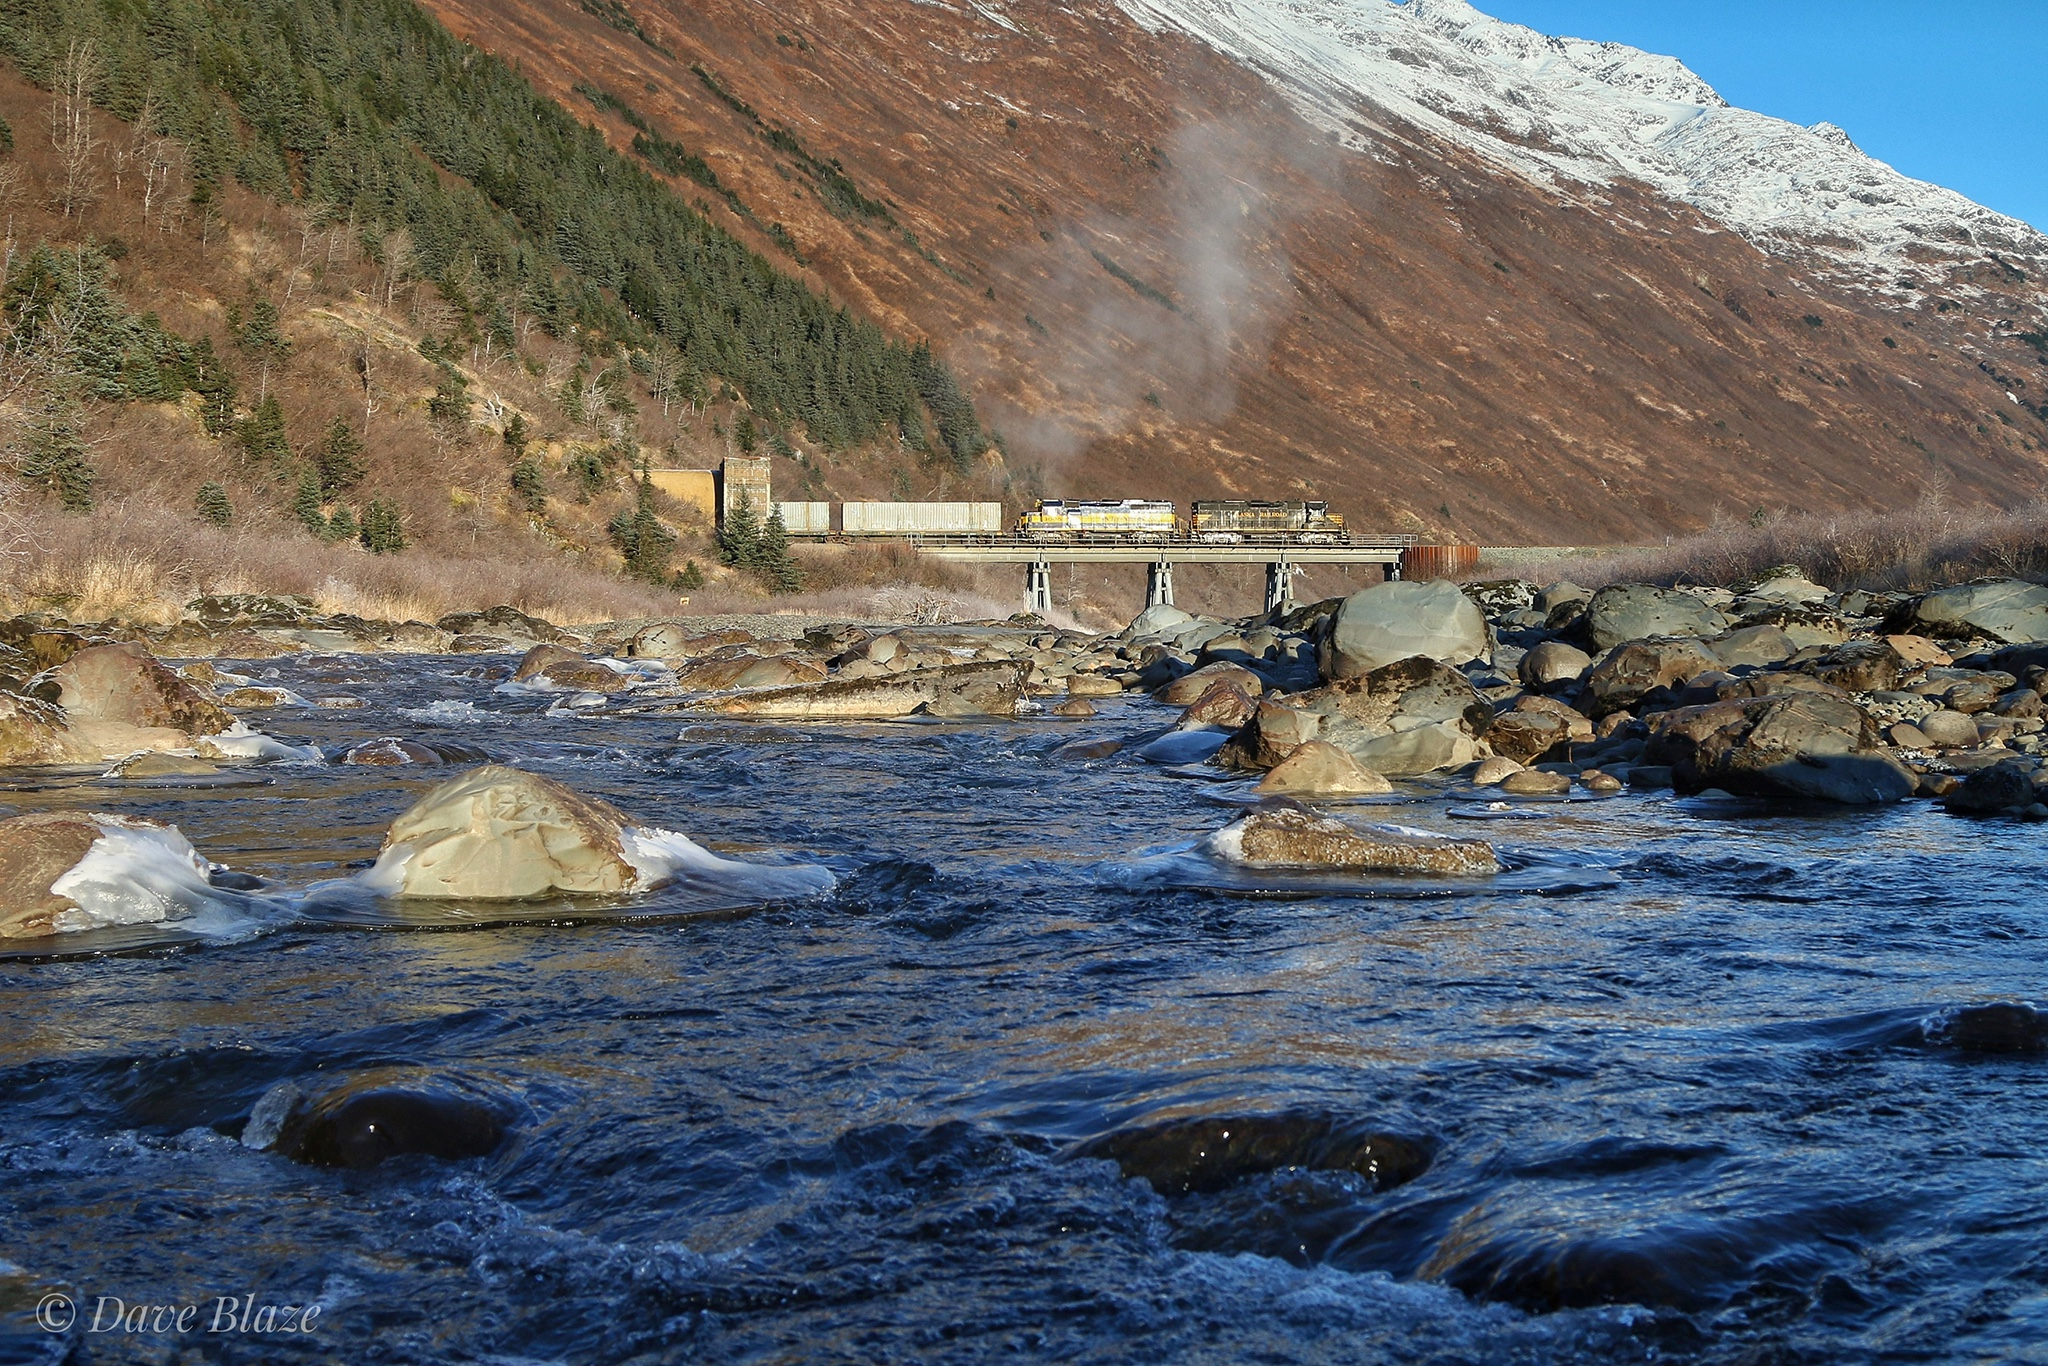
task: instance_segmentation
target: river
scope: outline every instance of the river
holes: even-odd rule
[[[612,905],[527,907],[532,923],[402,925],[361,916],[293,917],[237,940],[0,968],[0,1361],[750,1362],[1046,1360],[1100,1362],[2048,1362],[2048,1061],[2037,1016],[1971,1009],[2038,995],[2048,917],[2040,827],[1954,819],[1929,804],[1828,811],[1646,793],[1500,810],[1420,784],[1362,815],[1501,842],[1520,873],[1463,883],[1266,886],[1203,876],[1185,847],[1235,817],[1248,789],[1118,755],[1057,755],[1074,739],[1146,740],[1173,718],[1149,701],[1109,701],[1098,720],[795,726],[586,714],[494,688],[504,669],[475,659],[336,657],[254,666],[301,693],[361,696],[362,709],[266,712],[259,724],[298,745],[390,735],[465,745],[556,778],[732,857],[824,863],[839,879],[829,895],[761,905],[742,888],[683,887]],[[363,866],[392,818],[452,769],[274,765],[238,771],[256,785],[133,784],[17,770],[0,794],[11,813],[69,807],[156,817],[282,897]],[[511,1121],[497,1152],[456,1162],[406,1156],[360,1171],[304,1166],[240,1141],[267,1092],[358,1078],[423,1079],[489,1098]],[[1411,1140],[1428,1165],[1406,1184],[1294,1167],[1166,1194],[1073,1146],[1106,1133],[1193,1115],[1352,1123]],[[219,1327],[221,1297],[321,1309],[301,1333]],[[197,1306],[185,1330],[108,1323],[134,1305]],[[49,1295],[68,1296],[78,1319],[52,1334],[32,1314]]]

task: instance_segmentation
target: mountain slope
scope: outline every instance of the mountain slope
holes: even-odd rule
[[[1807,128],[1728,105],[1709,85],[1676,60],[1617,44],[1553,37],[1487,17],[1463,0],[1341,0],[1122,0],[1123,9],[1148,27],[1177,29],[1199,37],[1266,75],[1307,118],[1360,144],[1391,135],[1382,114],[1461,146],[1518,175],[1546,184],[1596,186],[1627,176],[1687,203],[1769,251],[1820,257],[1838,281],[1891,291],[1901,270],[1978,264],[1997,253],[2036,272],[2048,266],[2048,236],[1944,188],[1911,179],[1863,154],[1840,128],[1824,123]]]
[[[619,5],[434,0],[442,19],[565,100],[582,84],[613,96],[717,179],[717,190],[674,177],[728,228],[870,315],[934,339],[1005,439],[1003,463],[916,486],[1174,497],[1314,493],[1375,524],[1488,541],[1637,540],[1760,509],[1862,507],[1912,502],[1934,487],[1966,502],[2031,499],[2041,483],[2048,374],[2021,335],[2045,330],[2035,240],[1979,210],[1864,163],[1832,137],[1725,110],[1677,63],[1527,36],[1458,6],[1262,1],[810,0],[770,8],[744,0],[637,0]],[[585,101],[616,147],[648,135]],[[881,212],[852,211],[824,167]],[[826,463],[827,488],[873,487]],[[1899,257],[1914,259],[1917,290],[1897,288]],[[1623,133],[1648,112],[1641,151]]]

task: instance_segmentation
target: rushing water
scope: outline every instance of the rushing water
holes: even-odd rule
[[[1150,738],[1171,716],[1151,703],[1110,703],[1097,721],[798,726],[570,715],[547,699],[502,694],[477,660],[284,661],[277,675],[300,693],[361,695],[364,710],[270,712],[265,728],[303,745],[391,734],[469,746],[548,774],[734,857],[826,863],[840,878],[831,895],[768,905],[686,889],[534,923],[412,929],[294,920],[238,942],[0,968],[0,1360],[462,1362],[977,1360],[1503,1362],[2048,1361],[2048,1058],[2038,1017],[1966,1008],[2036,996],[2047,924],[2040,827],[1958,821],[1923,803],[1879,812],[1794,810],[1660,795],[1534,806],[1519,820],[1421,786],[1378,818],[1499,840],[1520,872],[1477,885],[1272,890],[1200,873],[1181,848],[1232,819],[1245,791],[1140,762],[1057,755],[1070,740]],[[369,861],[388,821],[450,770],[305,766],[242,769],[262,785],[146,786],[16,773],[8,804],[144,814],[176,823],[204,854],[290,894]],[[240,1141],[257,1104],[283,1082],[314,1091],[345,1078],[424,1083],[484,1098],[509,1120],[509,1138],[487,1158],[401,1157],[361,1171],[302,1165]],[[1410,1140],[1428,1169],[1388,1189],[1355,1172],[1286,1168],[1169,1194],[1071,1148],[1103,1133],[1190,1115],[1322,1117]],[[312,1332],[213,1333],[221,1295],[322,1307]],[[201,1306],[186,1332],[88,1332],[99,1297]],[[61,1291],[83,1311],[64,1335],[36,1328],[33,1306]]]

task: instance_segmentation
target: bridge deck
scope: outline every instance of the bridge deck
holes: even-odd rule
[[[1342,545],[1259,544],[1215,545],[1179,540],[1141,544],[1123,543],[1039,543],[1007,538],[983,540],[920,538],[912,542],[918,553],[938,559],[984,563],[1238,563],[1249,564],[1292,563],[1395,564],[1410,542],[1393,538],[1357,539]]]

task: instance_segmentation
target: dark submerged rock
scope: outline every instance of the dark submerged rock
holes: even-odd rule
[[[1068,1157],[1115,1160],[1126,1177],[1144,1179],[1164,1196],[1217,1191],[1247,1177],[1290,1168],[1353,1172],[1369,1178],[1378,1191],[1403,1185],[1428,1171],[1435,1146],[1426,1140],[1389,1134],[1323,1114],[1293,1112],[1270,1115],[1193,1117],[1112,1132],[1075,1145]]]
[[[454,1160],[486,1156],[503,1145],[510,1119],[497,1106],[432,1083],[341,1089],[293,1112],[278,1135],[275,1149],[292,1160],[308,1165],[353,1169],[368,1169],[396,1156],[415,1155]]]

